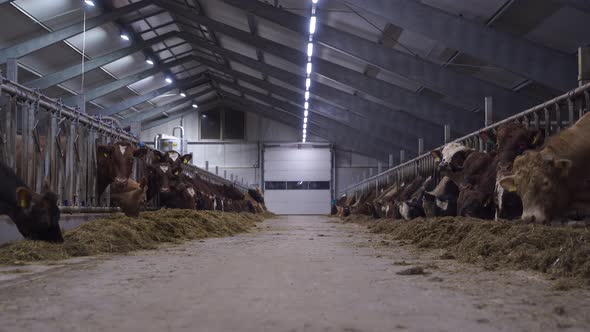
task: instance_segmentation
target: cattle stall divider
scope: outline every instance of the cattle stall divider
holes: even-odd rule
[[[120,209],[111,207],[108,190],[102,196],[101,202],[96,196],[96,179],[97,167],[96,144],[106,144],[124,140],[139,145],[138,138],[115,126],[114,121],[80,112],[78,108],[64,105],[60,99],[53,99],[43,94],[37,89],[33,89],[9,80],[0,73],[0,159],[16,172],[31,189],[40,192],[46,181],[51,191],[58,193],[60,210],[65,213],[107,213],[119,211]],[[192,165],[183,165],[183,169],[190,175],[197,174],[207,182],[222,185],[231,185],[243,192],[247,192],[248,188],[238,183],[230,181]],[[133,173],[135,179],[141,178],[145,161],[135,159]]]
[[[547,137],[560,131],[572,125],[587,112],[590,110],[590,82],[550,100],[529,109],[488,126],[482,128],[472,133],[452,141],[480,151],[487,150],[480,135],[508,123],[517,122],[522,123],[526,128],[536,130],[543,130]],[[374,176],[365,179],[340,191],[338,197],[345,195],[359,197],[375,188],[377,191],[395,183],[399,184],[410,181],[419,175],[426,178],[434,173],[436,164],[431,152],[442,149],[444,145]]]

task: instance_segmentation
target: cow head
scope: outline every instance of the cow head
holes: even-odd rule
[[[468,217],[484,219],[489,219],[493,216],[494,208],[492,197],[477,189],[470,185],[462,186],[457,202],[457,209],[458,215]]]
[[[111,193],[111,197],[119,206],[125,215],[129,217],[135,218],[139,217],[140,210],[145,207],[147,187],[147,180],[144,176],[139,182],[132,180],[128,180],[125,189],[114,189]]]
[[[98,179],[97,194],[99,197],[110,183],[113,190],[122,191],[127,187],[127,183],[131,175],[133,166],[134,158],[143,158],[148,152],[147,148],[137,148],[132,144],[128,142],[118,142],[116,143],[107,145],[97,144],[97,165]]]
[[[166,163],[160,163],[147,166],[148,173],[150,177],[155,179],[155,183],[158,185],[158,189],[160,193],[171,193],[171,184],[177,181],[182,172],[182,168],[179,166],[174,166],[170,164],[165,162]]]
[[[519,123],[514,122],[503,125],[498,128],[496,141],[498,156],[501,162],[511,162],[518,156],[528,150],[533,149],[542,145],[545,137],[544,132],[540,130],[534,131],[529,130]]]
[[[161,152],[156,150],[153,151],[154,163],[169,163],[170,165],[177,166],[184,164],[188,164],[192,159],[192,154],[186,154],[181,156],[178,152],[174,151],[165,152]]]
[[[457,172],[462,170],[464,161],[469,155],[474,150],[467,147],[459,143],[454,142],[445,145],[442,151],[436,150],[432,151],[431,153],[435,160],[438,165],[438,169],[442,171],[449,172]]]
[[[58,198],[56,194],[49,191],[47,182],[44,187],[43,194],[38,194],[25,187],[18,187],[15,194],[17,203],[19,208],[15,218],[15,222],[20,233],[27,239],[61,243],[64,241],[59,223],[60,213],[57,203]]]
[[[500,179],[500,185],[506,190],[512,192],[517,192],[522,201],[523,207],[522,219],[528,222],[537,222],[544,223],[549,222],[554,218],[563,214],[567,207],[569,199],[569,192],[567,186],[567,182],[568,174],[572,164],[571,160],[563,159],[558,159],[552,155],[538,151],[529,151],[515,159],[513,166],[512,175],[506,176]]]

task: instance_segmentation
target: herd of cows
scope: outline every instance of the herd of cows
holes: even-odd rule
[[[531,130],[518,122],[503,124],[493,132],[484,132],[479,136],[487,143],[494,143],[495,147],[492,152],[480,152],[455,142],[447,144],[440,150],[431,151],[437,165],[432,175],[426,178],[418,176],[411,181],[366,191],[361,195],[343,196],[334,205],[331,213],[347,217],[350,213],[371,215],[377,218],[412,219],[420,217],[461,216],[485,219],[521,219],[527,222],[545,223],[570,218],[585,218],[590,216],[590,113],[586,113],[572,126],[546,139],[544,132]]]
[[[266,211],[263,195],[259,189],[251,189],[244,193],[230,185],[219,185],[208,182],[197,175],[192,175],[182,167],[192,160],[192,154],[182,155],[174,151],[164,153],[128,142],[119,142],[105,145],[98,144],[96,148],[97,158],[96,197],[100,198],[110,185],[111,204],[119,207],[126,216],[136,218],[149,201],[155,208],[213,210],[232,212],[241,212],[260,213]],[[30,189],[14,171],[4,163],[0,161],[0,175],[3,185],[0,191],[0,214],[9,216],[16,225],[20,233],[27,239],[57,242],[64,242],[59,222],[60,214],[57,195],[49,190],[49,186],[46,181],[41,194],[37,193]],[[137,181],[131,178],[135,160],[143,160],[143,177]]]

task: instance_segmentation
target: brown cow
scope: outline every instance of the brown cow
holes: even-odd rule
[[[122,188],[119,186],[114,187],[111,192],[111,200],[118,205],[125,214],[126,216],[134,218],[139,217],[139,212],[145,205],[146,200],[147,182],[146,178],[142,178],[139,183],[130,179],[126,183],[126,187]]]
[[[97,197],[99,198],[107,187],[111,184],[111,188],[118,188],[119,192],[127,188],[127,182],[131,176],[134,158],[141,158],[147,154],[148,150],[145,148],[136,148],[131,142],[119,142],[107,145],[97,144]]]
[[[566,217],[569,209],[579,208],[586,210],[590,205],[590,112],[581,118],[571,127],[548,139],[542,150],[530,151],[516,158],[513,165],[512,174],[501,179],[500,184],[506,190],[518,193],[523,203],[523,210],[522,219],[528,222],[547,223],[554,219]]]

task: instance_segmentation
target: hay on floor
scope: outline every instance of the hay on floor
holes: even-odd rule
[[[586,228],[552,227],[530,224],[518,224],[506,221],[486,221],[472,218],[454,217],[444,217],[440,218],[420,219],[406,221],[378,220],[368,224],[373,233],[390,234],[396,240],[408,240],[419,248],[445,249],[461,262],[483,264],[484,267],[493,269],[498,268],[526,269],[538,271],[561,277],[580,278],[590,281],[590,230]],[[360,217],[360,223],[367,224],[366,218]],[[348,222],[356,222],[355,218],[350,218]]]
[[[125,253],[137,250],[157,248],[160,243],[181,243],[185,241],[204,238],[229,236],[247,231],[268,216],[246,213],[228,213],[213,211],[175,210],[162,210],[141,213],[140,218],[135,219],[126,217],[121,214],[114,215],[86,223],[75,229],[65,232],[63,244],[53,244],[45,242],[24,240],[0,246],[0,264],[7,265],[15,265],[38,261],[55,261],[75,257],[114,253]]]

